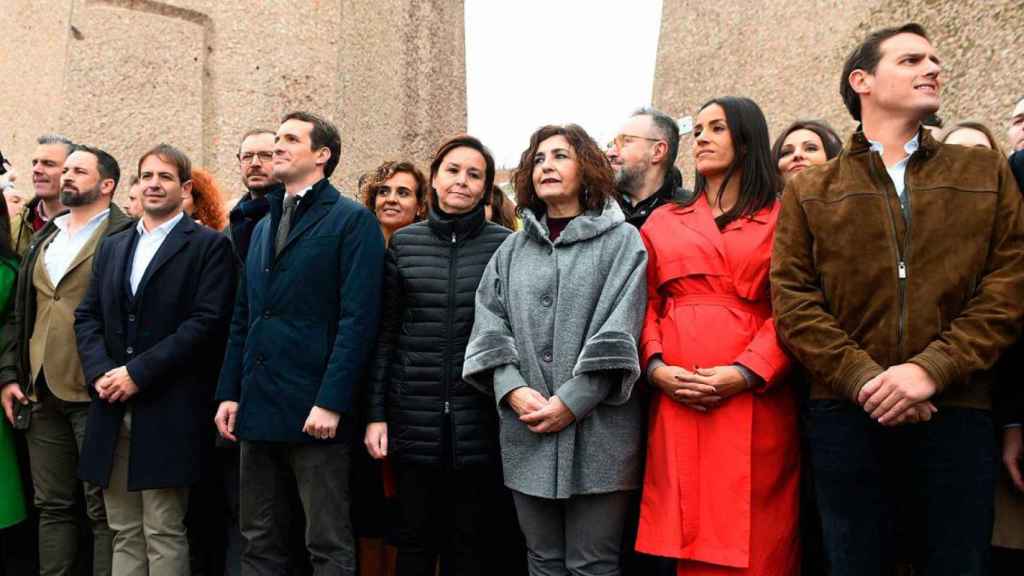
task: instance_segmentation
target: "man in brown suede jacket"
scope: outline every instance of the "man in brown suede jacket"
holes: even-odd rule
[[[1002,351],[1017,338],[1024,309],[1024,215],[1017,186],[1004,158],[993,151],[939,144],[921,126],[921,120],[939,108],[941,63],[924,30],[915,24],[872,32],[848,57],[841,78],[841,94],[851,115],[862,124],[838,159],[800,174],[785,188],[772,261],[772,295],[779,337],[804,367],[811,384],[807,423],[816,495],[823,522],[824,543],[834,576],[890,574],[899,561],[911,559],[927,574],[988,574],[993,508],[993,484],[997,468],[991,402],[992,367]]]

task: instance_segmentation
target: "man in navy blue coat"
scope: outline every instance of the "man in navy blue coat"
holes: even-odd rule
[[[245,539],[242,560],[242,574],[280,574],[287,573],[288,475],[295,479],[307,519],[306,544],[316,575],[355,574],[355,552],[349,513],[349,474],[353,399],[373,345],[378,323],[384,243],[376,219],[365,207],[342,196],[327,180],[339,162],[340,138],[334,125],[311,113],[295,112],[285,116],[275,136],[273,174],[285,187],[285,196],[271,201],[271,212],[255,226],[235,305],[230,336],[217,393],[220,404],[215,420],[222,437],[241,442],[240,526]]]
[[[203,451],[210,449],[208,409],[217,378],[216,366],[224,350],[230,316],[230,305],[237,276],[230,242],[222,234],[199,225],[182,213],[182,197],[191,187],[191,164],[182,152],[165,144],[145,153],[139,163],[144,215],[137,225],[106,238],[95,255],[90,285],[76,313],[75,328],[80,359],[91,399],[79,470],[82,479],[102,486],[108,522],[114,533],[112,573],[122,575],[176,576],[189,573],[189,550],[184,523],[190,487],[203,475]]]

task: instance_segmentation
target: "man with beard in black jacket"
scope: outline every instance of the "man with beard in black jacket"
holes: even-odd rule
[[[229,214],[229,225],[225,231],[231,240],[241,264],[247,255],[251,234],[256,225],[269,211],[270,202],[266,196],[274,194],[282,195],[284,190],[272,174],[271,167],[273,156],[275,133],[269,129],[257,128],[249,131],[243,136],[238,153],[239,167],[246,192]]]
[[[615,174],[615,184],[622,197],[619,202],[628,223],[640,228],[655,209],[668,202],[683,200],[691,193],[683,188],[681,174],[674,164],[677,157],[680,137],[678,125],[671,116],[652,108],[640,108],[626,121],[608,152],[608,156]]]
[[[691,193],[684,189],[680,172],[674,165],[677,157],[680,137],[678,125],[672,117],[658,110],[644,107],[638,110],[626,121],[606,153],[615,173],[615,185],[620,194],[619,203],[627,222],[640,229],[654,210],[666,203],[686,199]],[[623,574],[675,575],[677,561],[633,552],[639,513],[639,498],[636,498],[630,523],[624,531],[625,542],[623,546]]]

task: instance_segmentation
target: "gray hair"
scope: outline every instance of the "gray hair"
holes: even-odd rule
[[[674,118],[658,110],[651,107],[642,107],[634,112],[631,116],[649,116],[653,121],[655,128],[666,142],[668,147],[666,167],[671,167],[676,161],[678,152],[680,136],[678,125]]]
[[[63,135],[55,133],[49,133],[41,135],[37,139],[37,145],[63,145],[66,149],[68,156],[73,151],[75,144],[70,139]]]

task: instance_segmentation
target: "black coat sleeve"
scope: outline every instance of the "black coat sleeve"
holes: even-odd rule
[[[402,315],[404,294],[401,285],[401,280],[398,269],[396,249],[393,247],[387,251],[385,259],[382,301],[382,312],[380,328],[369,380],[367,415],[367,422],[387,422],[387,411],[390,367],[394,359]]]

